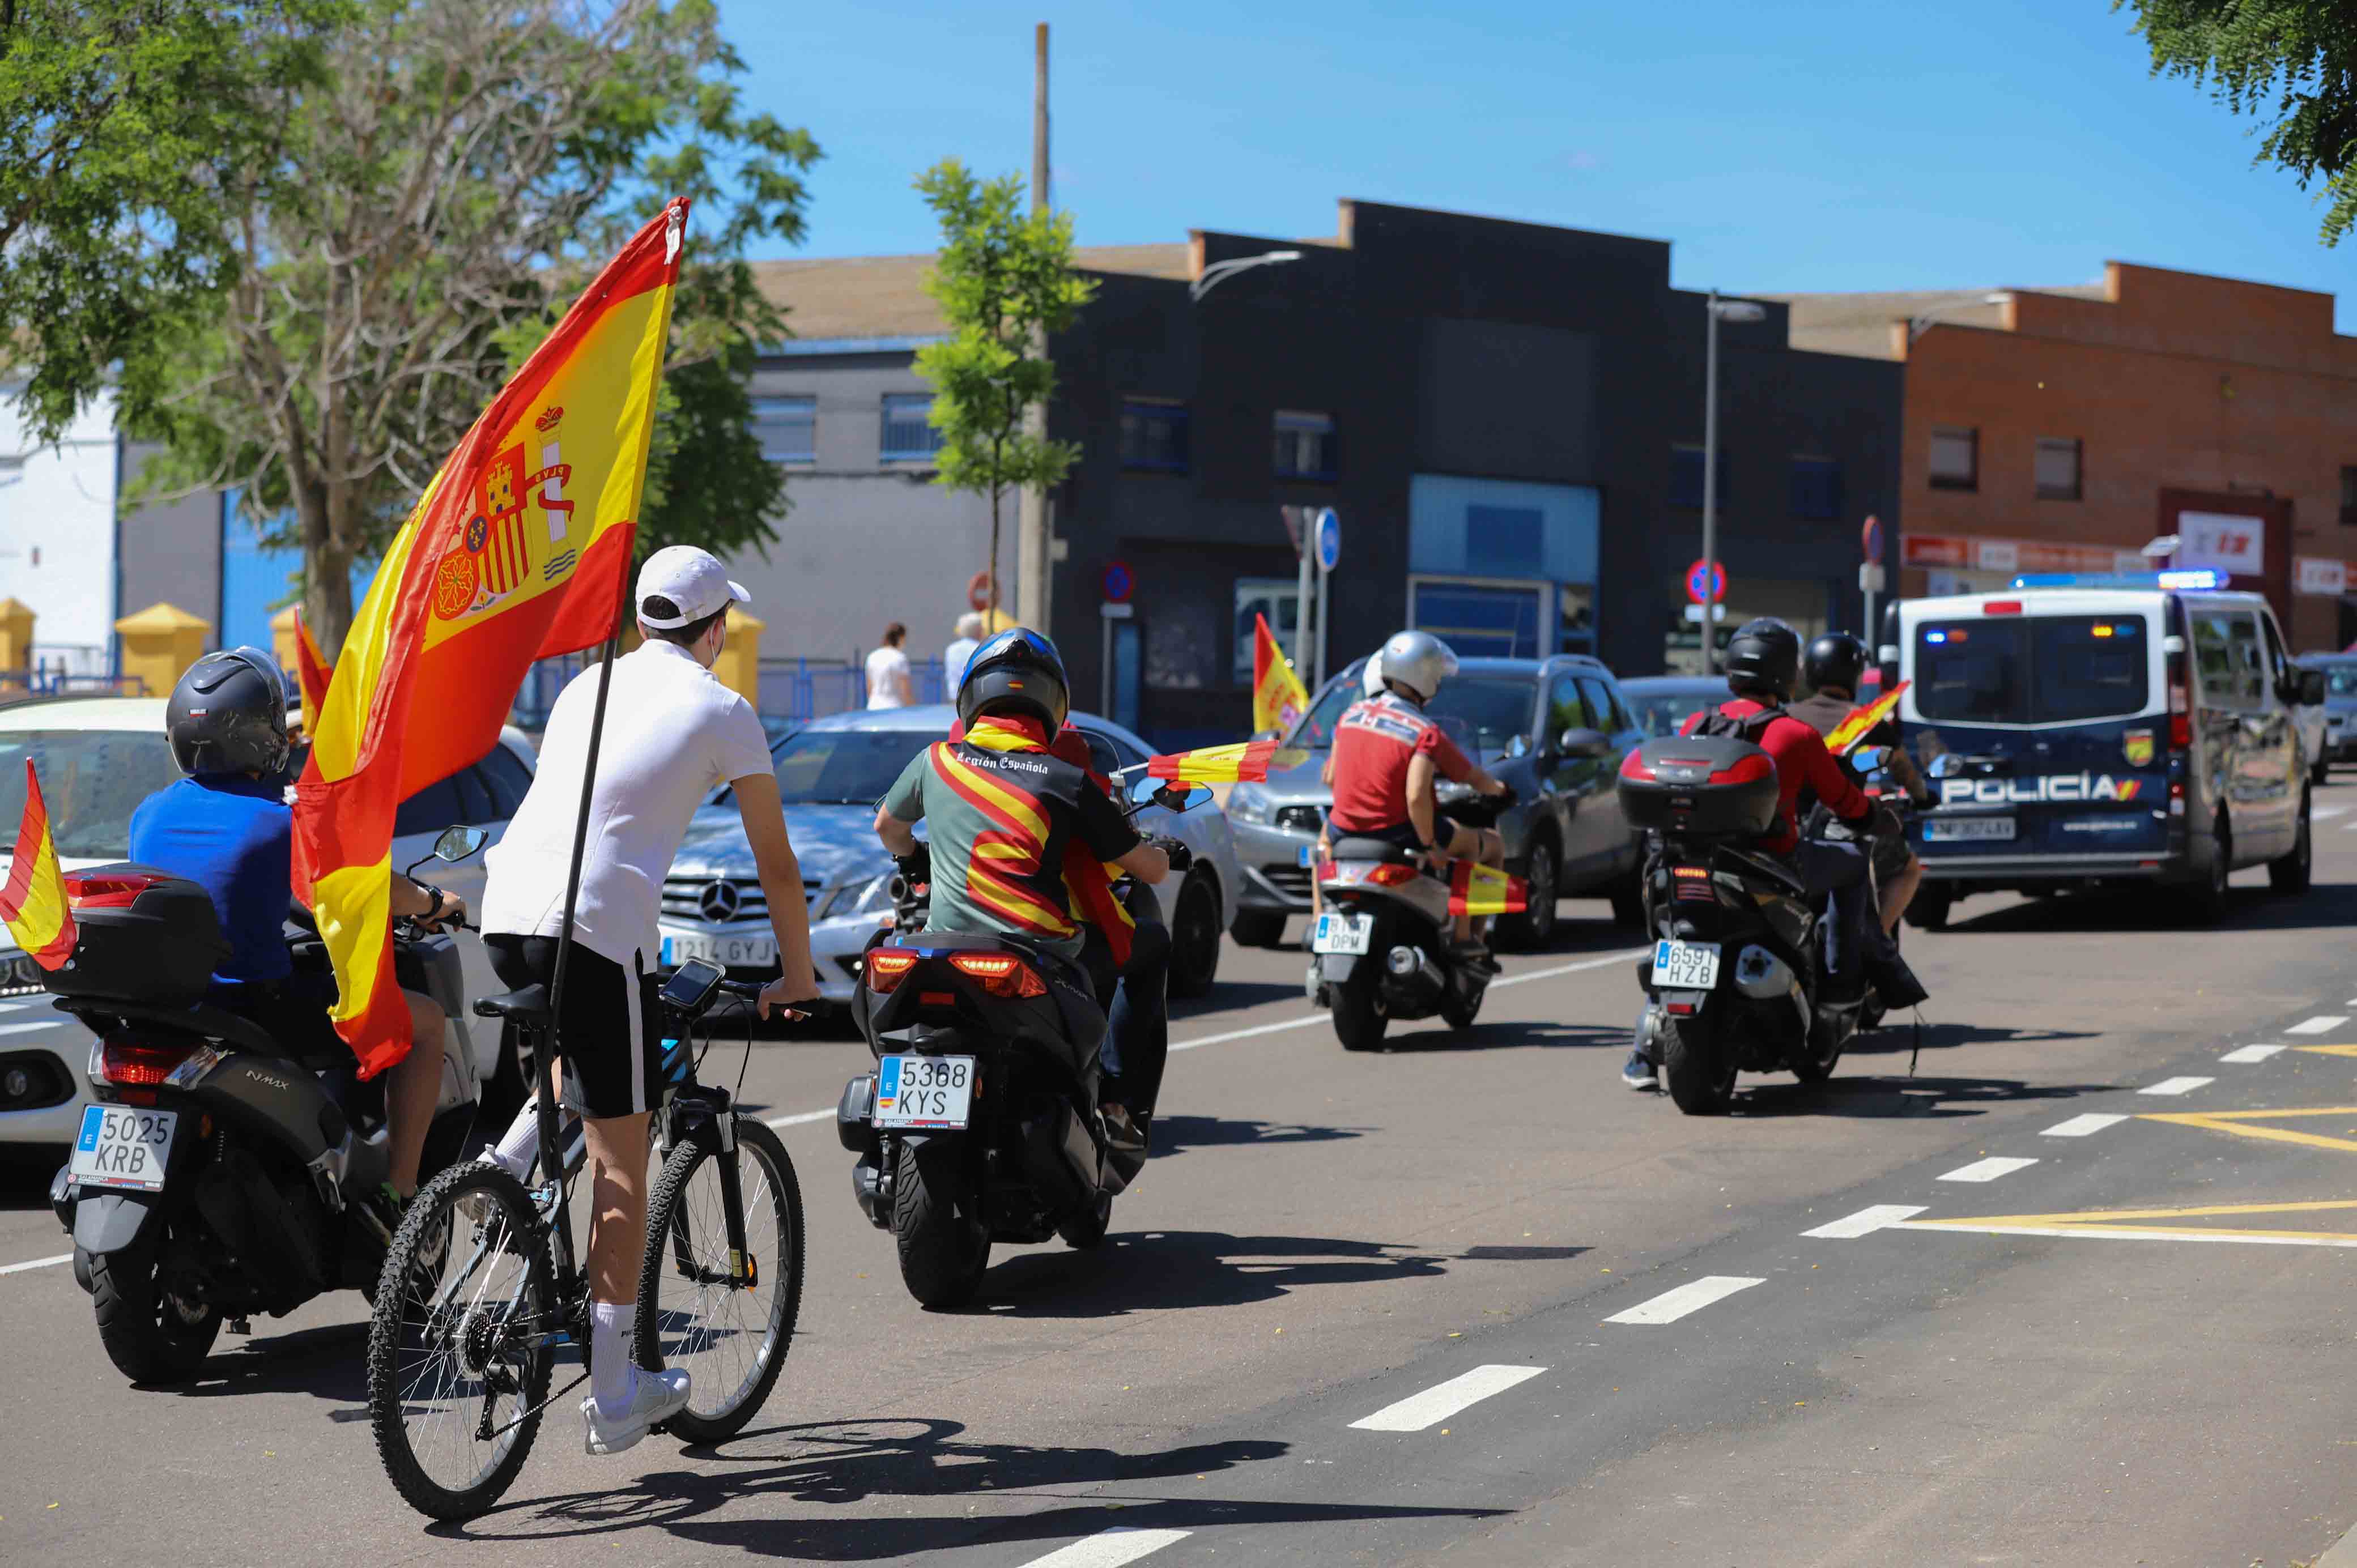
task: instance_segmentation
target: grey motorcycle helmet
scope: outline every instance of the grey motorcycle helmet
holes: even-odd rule
[[[1386,685],[1400,689],[1421,705],[1431,702],[1443,681],[1458,672],[1458,661],[1452,650],[1438,638],[1421,630],[1402,630],[1387,640],[1375,657],[1381,661],[1381,676]]]
[[[273,654],[254,647],[242,647],[204,654],[180,677],[167,704],[166,729],[176,765],[191,776],[251,773],[271,776],[284,768],[293,750],[286,717],[287,699],[284,677]]]

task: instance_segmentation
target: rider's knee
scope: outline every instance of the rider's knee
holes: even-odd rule
[[[422,1043],[437,1042],[446,1023],[446,1015],[435,998],[417,993],[404,991],[403,994],[410,1011],[413,1041]]]

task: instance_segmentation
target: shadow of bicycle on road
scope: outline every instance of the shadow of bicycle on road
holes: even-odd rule
[[[1136,1312],[1227,1306],[1267,1300],[1321,1285],[1373,1283],[1428,1277],[1444,1273],[1445,1258],[1383,1242],[1297,1236],[1237,1236],[1219,1231],[1116,1231],[1097,1250],[1085,1252],[1059,1249],[1020,1252],[990,1268],[971,1315],[1028,1318],[1091,1318],[1125,1316]]]

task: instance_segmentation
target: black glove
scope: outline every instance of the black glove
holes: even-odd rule
[[[930,884],[932,875],[929,843],[920,840],[908,855],[895,856],[895,863],[904,878],[911,887]]]
[[[1503,811],[1512,808],[1519,802],[1520,797],[1514,787],[1510,784],[1504,784],[1499,793],[1490,798],[1499,811]]]
[[[1191,867],[1193,861],[1192,852],[1187,844],[1174,839],[1157,837],[1148,841],[1166,854],[1171,871],[1183,873]]]

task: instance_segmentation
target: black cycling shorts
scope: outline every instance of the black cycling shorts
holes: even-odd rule
[[[586,1117],[597,1120],[649,1111],[658,1077],[660,1031],[652,1023],[653,1005],[641,964],[635,959],[630,970],[577,942],[571,948],[554,1046],[563,1062],[562,1104]],[[534,983],[553,984],[558,940],[493,932],[483,937],[500,982],[513,991]]]

